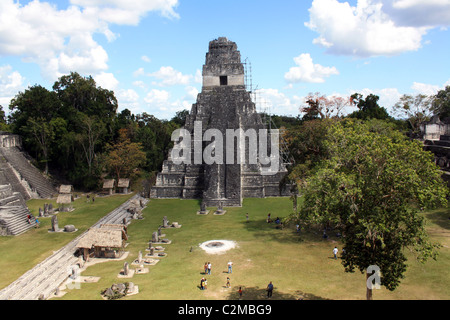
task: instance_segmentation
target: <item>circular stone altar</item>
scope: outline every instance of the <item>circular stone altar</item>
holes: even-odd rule
[[[202,248],[206,253],[211,254],[221,254],[226,252],[227,251],[236,247],[236,243],[234,241],[226,240],[209,240],[211,241],[207,241],[200,244],[200,248]]]

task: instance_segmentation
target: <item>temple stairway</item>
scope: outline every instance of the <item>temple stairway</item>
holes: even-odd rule
[[[32,228],[36,226],[35,218],[29,211],[27,207],[21,206],[0,206],[0,235],[9,235],[16,236],[21,234]],[[30,220],[29,222],[26,215],[30,215]]]
[[[13,186],[13,190],[21,193],[26,200],[33,198],[33,193],[35,193],[41,198],[52,198],[57,192],[49,179],[45,178],[40,170],[33,166],[20,150],[16,147],[12,147],[10,148],[0,148],[0,169],[4,174],[8,181]],[[21,180],[25,180],[28,184],[31,190],[27,190],[21,182]],[[17,172],[21,176],[17,178]]]

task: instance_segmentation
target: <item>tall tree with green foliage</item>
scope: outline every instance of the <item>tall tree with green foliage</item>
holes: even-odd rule
[[[67,151],[71,156],[69,161],[60,161],[67,158],[63,154],[59,154],[58,163],[62,165],[60,169],[67,173],[67,178],[71,180],[76,186],[91,189],[98,185],[101,170],[95,166],[97,154],[103,153],[107,144],[112,142],[115,134],[116,114],[118,103],[112,91],[99,87],[91,76],[84,77],[74,71],[61,77],[53,84],[53,91],[58,98],[61,106],[61,112],[66,122],[66,134],[58,138],[57,144],[59,151]]]
[[[3,107],[4,106],[0,105],[0,123],[2,123],[6,124],[6,120],[5,113],[3,109]]]
[[[141,143],[146,153],[146,161],[145,168],[149,171],[159,171],[163,162],[166,158],[170,148],[173,144],[171,140],[171,133],[180,126],[176,123],[158,119],[152,115],[145,113],[136,116],[138,127],[136,134],[136,141]]]
[[[300,194],[304,198],[299,213],[300,220],[309,223],[333,226],[342,233],[343,250],[342,263],[346,272],[353,272],[357,269],[362,273],[366,273],[370,266],[378,266],[381,271],[381,284],[390,290],[395,290],[404,276],[407,266],[405,248],[412,248],[417,255],[417,259],[422,262],[431,257],[435,258],[438,245],[429,242],[425,229],[425,220],[418,210],[446,204],[447,188],[441,177],[440,169],[434,164],[432,154],[423,150],[422,146],[416,141],[410,141],[399,132],[379,125],[374,127],[367,123],[349,119],[344,121],[340,121],[329,127],[325,140],[328,156],[326,161],[322,161],[300,187]],[[372,290],[367,288],[367,299],[372,299]]]
[[[354,93],[351,97],[351,103],[359,109],[348,115],[348,117],[366,120],[367,119],[376,119],[387,120],[391,118],[387,111],[384,107],[379,106],[378,102],[379,100],[379,96],[372,94],[370,94],[365,98],[362,97],[364,96],[358,93]]]
[[[116,116],[118,105],[117,99],[115,97],[114,92],[97,86],[96,82],[91,76],[87,77],[83,77],[76,72],[72,72],[68,75],[65,75],[59,78],[52,87],[61,102],[64,112],[69,118],[71,115],[76,116],[80,112],[90,116],[96,116],[104,122],[110,132],[111,131],[113,122]]]
[[[98,153],[103,153],[106,144],[112,142],[115,136],[116,124],[116,113],[118,104],[113,92],[97,86],[92,77],[83,77],[75,72],[59,77],[53,86],[53,92],[39,85],[32,86],[23,92],[19,92],[10,104],[11,114],[9,118],[13,132],[22,136],[24,143],[24,148],[39,160],[45,163],[45,170],[48,171],[48,164],[78,187],[91,189],[96,187],[100,172],[94,169],[95,160]]]
[[[24,130],[26,132],[30,134],[26,136],[27,141],[33,141],[38,145],[42,152],[42,161],[45,166],[44,173],[48,174],[49,148],[54,138],[54,133],[51,122],[46,121],[44,118],[38,117],[40,118],[29,118],[27,125]]]
[[[12,112],[9,117],[10,123],[13,133],[20,135],[24,144],[25,149],[34,154],[37,159],[44,164],[46,173],[48,173],[48,164],[51,159],[51,151],[54,135],[52,122],[59,118],[60,110],[61,105],[56,94],[39,85],[35,85],[27,89],[23,92],[19,92],[11,101],[9,107]]]
[[[131,142],[127,135],[126,129],[121,129],[119,140],[118,142],[112,145],[108,146],[105,158],[105,166],[109,169],[110,173],[116,177],[117,181],[121,178],[131,178],[134,172],[145,163],[145,153],[142,149],[142,145],[139,143]]]
[[[6,119],[6,115],[3,109],[3,107],[4,106],[0,105],[0,131],[9,131],[10,129],[7,123]]]
[[[410,125],[411,131],[411,136],[414,138],[422,138],[420,127],[422,123],[429,120],[433,114],[432,103],[432,97],[422,94],[414,95],[416,96],[404,94],[394,106],[393,109],[400,117],[407,120]]]
[[[450,86],[446,86],[446,88],[442,90],[439,90],[436,95],[432,97],[433,101],[432,102],[432,110],[435,115],[439,115],[439,119],[443,120],[446,118],[450,117]]]
[[[80,118],[80,127],[83,129],[82,132],[77,135],[77,139],[82,148],[85,159],[88,166],[88,174],[91,175],[92,173],[93,165],[96,155],[96,148],[101,138],[105,132],[105,126],[102,120],[95,116],[91,117],[81,113]]]
[[[300,112],[304,114],[302,118],[303,121],[307,121],[312,120],[319,119],[338,118],[342,116],[344,111],[345,107],[352,106],[350,97],[330,96],[325,96],[317,92],[315,93],[310,93],[305,99],[306,105],[300,108]]]

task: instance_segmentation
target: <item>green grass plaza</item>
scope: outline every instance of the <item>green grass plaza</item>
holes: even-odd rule
[[[143,220],[133,220],[129,226],[125,258],[92,265],[82,272],[82,276],[99,277],[96,283],[81,283],[78,288],[65,290],[65,294],[51,300],[102,300],[101,292],[115,283],[131,281],[139,288],[139,294],[126,296],[122,300],[267,300],[267,285],[272,281],[274,288],[271,300],[365,300],[366,275],[359,272],[346,273],[339,258],[340,250],[335,260],[333,253],[334,246],[341,250],[340,238],[330,231],[328,239],[323,239],[321,229],[297,230],[295,224],[279,225],[267,222],[267,214],[271,214],[272,219],[287,217],[292,211],[292,200],[287,197],[243,200],[243,207],[226,208],[225,215],[213,215],[214,208],[208,208],[211,212],[206,215],[197,215],[199,200],[151,199],[143,211]],[[75,211],[57,214],[60,226],[72,224],[79,230],[74,233],[48,233],[51,223],[50,218],[40,218],[40,227],[16,237],[0,237],[0,243],[0,289],[5,288],[24,273],[87,230],[93,224],[131,197],[131,195],[118,195],[107,197],[98,197],[95,202],[87,202],[86,195],[82,195],[73,203]],[[392,292],[382,287],[378,290],[373,290],[373,299],[378,300],[446,300],[450,298],[450,240],[448,210],[444,208],[421,213],[427,218],[427,230],[431,241],[440,243],[439,255],[436,261],[432,259],[423,264],[416,261],[413,253],[408,253],[408,268],[398,288]],[[183,227],[164,229],[165,237],[172,242],[164,245],[166,255],[156,265],[148,266],[149,272],[145,274],[136,274],[130,279],[119,279],[118,275],[126,261],[130,264],[138,257],[139,251],[144,253],[153,234],[162,223],[164,216],[171,222],[177,222]],[[234,247],[217,254],[211,254],[201,248],[200,244],[212,240],[226,240],[235,243]],[[28,206],[34,215],[48,200],[29,200]],[[208,287],[204,290],[199,289],[201,278],[206,278]],[[211,263],[211,274],[204,274],[204,264]],[[232,273],[228,273],[228,261],[233,262]],[[243,291],[240,298],[239,287]]]

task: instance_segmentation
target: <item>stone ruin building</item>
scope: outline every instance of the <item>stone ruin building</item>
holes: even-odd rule
[[[224,207],[241,206],[243,197],[254,197],[258,198],[289,195],[289,187],[280,188],[280,182],[287,172],[285,165],[281,160],[275,174],[263,175],[264,165],[259,161],[255,164],[245,163],[204,164],[187,163],[176,164],[169,154],[168,160],[164,161],[162,170],[157,176],[156,182],[150,193],[150,198],[168,198],[203,199],[204,205],[211,206],[223,205]],[[203,68],[203,84],[202,89],[186,120],[184,128],[190,132],[192,137],[192,157],[195,156],[195,143],[194,128],[195,122],[201,122],[203,133],[208,129],[218,129],[224,136],[227,129],[241,129],[245,131],[253,128],[257,133],[261,129],[268,129],[257,112],[255,104],[251,99],[251,93],[246,90],[245,77],[245,68],[235,42],[230,41],[226,38],[221,37],[209,43],[209,51],[206,55],[206,62]],[[230,151],[225,147],[223,157]],[[207,143],[202,141],[202,151]],[[236,144],[231,152],[237,152]],[[249,148],[245,149],[247,159]],[[258,140],[262,139],[258,134]]]
[[[421,126],[421,130],[423,134],[424,149],[433,153],[435,158],[435,163],[442,169],[443,178],[447,183],[450,188],[450,117],[442,120],[436,115],[429,120],[431,121],[424,122]]]
[[[48,179],[35,167],[30,162],[26,155],[22,150],[22,146],[20,136],[4,132],[0,132],[0,235],[18,235],[35,226],[35,218],[29,211],[26,205],[26,200],[34,198],[50,198],[56,193],[56,189]]]
[[[22,149],[21,139],[18,135],[2,132],[0,132],[0,185],[7,184],[11,184],[13,190],[22,194],[25,200],[37,198],[51,198],[57,194],[57,190],[50,180],[45,177],[39,169],[32,165],[28,156]]]

